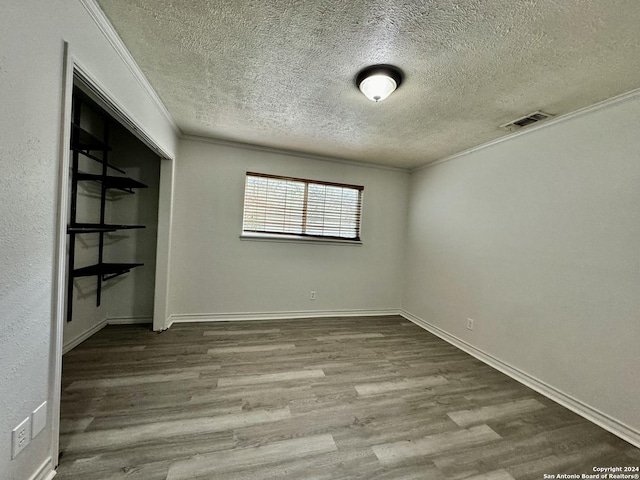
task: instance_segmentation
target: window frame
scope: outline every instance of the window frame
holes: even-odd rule
[[[361,245],[362,215],[364,186],[287,176],[247,171],[244,178],[243,206],[242,211],[242,232],[240,236],[241,240],[249,240],[283,242],[318,243],[329,243],[349,245]],[[253,230],[245,230],[245,224],[247,185],[247,179],[250,177],[270,178],[278,180],[304,183],[305,190],[304,203],[302,210],[302,221],[301,228],[305,230],[308,217],[308,193],[309,185],[320,185],[349,189],[358,191],[356,226],[356,236],[351,238],[338,236],[303,233],[276,232]]]

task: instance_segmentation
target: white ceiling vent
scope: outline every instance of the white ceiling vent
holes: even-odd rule
[[[554,116],[540,111],[537,111],[507,123],[500,126],[500,128],[512,131],[516,129],[522,128],[531,124],[539,122],[548,119]]]

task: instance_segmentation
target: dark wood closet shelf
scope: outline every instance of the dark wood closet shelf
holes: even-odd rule
[[[133,188],[148,188],[148,186],[136,180],[126,177],[93,174],[78,172],[77,176],[77,180],[80,181],[86,180],[91,181],[102,182],[106,188],[118,189],[127,191]]]
[[[109,163],[104,161],[104,153],[112,150],[111,148],[95,137],[90,133],[77,125],[72,123],[72,135],[71,150],[77,152],[94,161],[101,164],[106,164],[107,167],[125,175],[127,173],[118,167]],[[96,156],[92,151],[103,151],[103,157]]]
[[[133,268],[145,265],[142,263],[102,263],[76,269],[72,272],[74,277],[83,277],[100,275],[104,280],[111,278],[127,273]],[[106,275],[109,278],[105,278]]]
[[[125,176],[106,175],[109,168],[126,175],[125,171],[109,163],[109,158],[112,148],[109,141],[112,118],[74,86],[70,148],[72,152],[71,174],[71,194],[69,224],[67,230],[69,241],[67,293],[67,322],[72,320],[74,278],[97,276],[96,307],[101,305],[102,282],[127,273],[132,269],[143,265],[143,263],[104,263],[105,234],[115,231],[146,228],[142,225],[109,224],[105,222],[107,201],[111,199],[107,194],[107,189],[116,189],[131,194],[135,193],[132,189],[147,188],[146,184]],[[91,181],[100,183],[100,220],[96,223],[77,222],[78,181]],[[99,240],[96,264],[75,269],[75,245],[76,235],[94,233],[98,234]],[[97,137],[80,126],[82,118],[82,105],[94,112],[94,120],[102,119],[102,138]],[[80,172],[80,160],[86,158],[101,164],[101,174]]]
[[[103,233],[114,232],[120,230],[138,229],[147,228],[143,225],[129,225],[107,224],[78,223],[77,223],[76,224],[70,225],[68,227],[67,233],[96,233],[105,232]]]
[[[75,150],[83,150],[112,151],[111,147],[75,123],[72,123],[71,142],[71,148]]]

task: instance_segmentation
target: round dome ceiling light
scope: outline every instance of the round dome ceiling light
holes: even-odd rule
[[[366,97],[373,101],[378,102],[383,100],[399,87],[402,80],[402,75],[399,69],[390,65],[374,65],[364,68],[356,77],[356,83],[358,87]]]

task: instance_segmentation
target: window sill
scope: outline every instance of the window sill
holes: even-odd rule
[[[244,241],[258,241],[265,242],[288,243],[313,244],[329,244],[349,246],[361,246],[363,241],[334,239],[327,239],[294,235],[280,235],[266,234],[246,233],[242,233],[239,238]]]

